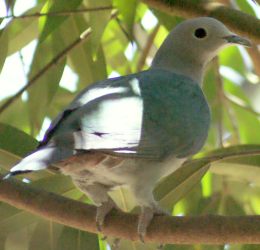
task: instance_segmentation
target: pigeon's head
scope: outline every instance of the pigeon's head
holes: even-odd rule
[[[217,20],[213,18],[207,17],[200,17],[202,18],[191,19],[181,23],[172,31],[171,36],[173,40],[178,40],[177,42],[182,49],[184,54],[189,55],[190,53],[204,62],[207,62],[217,55],[217,53],[223,48],[232,45],[238,45],[249,46],[251,45],[250,41],[235,34],[230,31],[224,24]]]
[[[204,69],[206,64],[216,56],[222,48],[232,45],[237,45],[250,46],[251,44],[249,40],[241,37],[233,33],[222,23],[214,18],[206,17],[197,18],[186,20],[175,27],[168,36],[155,56],[152,67],[166,68],[186,75],[197,74],[200,68]],[[195,72],[186,72],[187,68],[194,68]],[[202,80],[195,76],[196,80]],[[184,68],[186,71],[182,72]]]

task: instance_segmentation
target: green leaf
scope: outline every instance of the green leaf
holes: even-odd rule
[[[91,83],[106,78],[106,67],[103,54],[102,48],[100,47],[97,53],[96,60],[94,61],[92,56],[91,45],[91,40],[87,40],[69,52],[68,57],[68,62],[69,66],[73,69],[73,71],[77,73],[79,77],[80,89],[87,86]],[[65,44],[71,44],[74,40],[78,38],[82,32],[88,28],[89,26],[85,19],[79,16],[75,16],[68,19],[65,23],[61,28],[63,40],[64,40]]]
[[[53,65],[43,74],[41,76],[33,86],[28,89],[29,98],[28,103],[29,112],[30,116],[30,120],[34,135],[38,134],[42,123],[47,114],[48,106],[51,102],[57,91],[61,77],[62,76],[65,64],[65,58],[63,60]],[[64,49],[64,45],[60,38],[59,29],[50,35],[44,42],[38,43],[31,66],[29,76],[29,80],[33,77],[49,63],[53,60],[62,49]]]
[[[155,188],[154,193],[155,199],[159,201],[162,206],[170,208],[188,192],[194,185],[198,183],[204,174],[205,174],[209,167],[209,161],[203,159],[195,162],[185,164],[170,175],[168,176]]]
[[[253,183],[258,186],[260,182],[260,145],[238,145],[220,149],[207,153],[206,156],[217,159],[217,161],[211,163],[210,171],[214,173],[230,177],[237,180],[244,181],[251,183]]]
[[[246,244],[248,245],[244,245],[241,250],[259,250],[260,248],[260,244],[252,245],[254,244]]]
[[[36,147],[37,143],[37,141],[32,137],[20,130],[9,125],[0,123],[0,150],[2,151],[6,151],[11,154],[18,155],[16,156],[22,157],[26,154],[31,151]]]
[[[136,203],[132,193],[127,189],[122,187],[121,187],[117,189],[112,191],[110,194],[110,195],[116,203],[120,209],[127,212],[131,211],[136,205]]]
[[[230,178],[248,183],[252,183],[253,185],[260,186],[260,159],[259,155],[254,157],[250,156],[248,157],[242,157],[221,162],[212,164],[210,171],[213,173],[226,176]]]
[[[33,224],[39,220],[39,217],[36,216],[26,212],[20,211],[19,213],[15,213],[14,215],[9,217],[5,219],[0,222],[0,232],[4,232],[7,234],[9,234],[19,230],[20,229],[24,228],[31,224]],[[0,206],[1,208],[1,204]]]
[[[101,43],[101,39],[103,35],[105,28],[109,22],[111,17],[111,10],[105,10],[107,11],[97,12],[90,12],[85,14],[85,17],[89,24],[92,29],[92,32],[90,38],[91,48],[92,52],[92,56],[95,58]],[[87,6],[84,7],[89,8],[93,8],[101,6],[107,6],[112,5],[112,1],[110,0],[97,0],[95,1],[89,1]]]
[[[224,214],[228,216],[228,215],[233,216],[238,216],[245,215],[245,212],[240,203],[235,199],[231,196],[227,196],[223,199],[225,199],[225,203]]]
[[[69,250],[73,249],[82,250],[99,250],[99,247],[98,238],[96,234],[94,234],[78,230],[73,228],[65,227],[64,227],[58,241],[57,248],[55,249],[60,250]]]
[[[214,150],[210,152],[205,153],[203,156],[213,157],[220,157],[220,159],[226,157],[237,158],[242,157],[246,155],[248,156],[252,156],[256,155],[260,153],[260,144],[246,144],[244,145],[236,145],[222,148]]]
[[[51,221],[44,220],[40,220],[37,224],[30,238],[28,250],[36,250],[34,249],[46,250],[55,249],[55,245],[56,245],[60,234],[64,226],[60,225],[61,224],[54,223]]]
[[[235,104],[231,104],[235,112],[236,116],[238,120],[238,131],[239,129],[241,143],[247,144],[260,143],[260,133],[254,133],[251,131],[259,131],[260,126],[260,122],[258,118],[255,114],[249,112],[243,108],[239,107]]]
[[[255,16],[255,13],[253,9],[247,1],[241,0],[236,0],[236,2],[240,9],[244,12],[253,16]],[[258,4],[254,1],[256,0],[249,0],[252,1],[256,4]]]
[[[133,27],[135,19],[137,3],[138,3],[137,0],[127,0],[129,1],[114,0],[114,4],[117,9],[118,9],[120,14],[122,15],[122,19],[126,27],[128,34],[132,39],[133,35]]]
[[[0,32],[0,74],[4,65],[5,60],[7,56],[9,40],[8,31],[5,29]]]
[[[153,13],[158,19],[160,23],[160,24],[164,25],[167,30],[170,31],[172,30],[174,26],[175,26],[184,20],[183,18],[179,17],[172,16],[164,12],[154,9],[152,11]]]
[[[57,0],[53,1],[49,0],[46,4],[43,10],[44,13],[49,12],[54,12],[71,11],[75,10],[81,4],[82,0],[75,0],[71,1]],[[50,34],[62,24],[69,16],[60,16],[56,15],[58,16],[47,16],[47,17],[43,19],[41,23],[42,27],[40,38],[40,42],[43,42],[47,37]]]
[[[25,131],[26,133],[30,133],[29,124],[29,116],[27,107],[20,97],[19,99],[16,99],[0,116],[0,122],[2,123],[9,124],[14,127],[18,128],[21,130]],[[0,105],[2,105],[6,102],[7,98],[4,98],[0,103]]]
[[[245,67],[244,63],[243,58],[237,46],[231,46],[222,51],[219,55],[219,60],[220,64],[226,66],[230,67],[234,70],[238,72],[243,75],[245,72]]]
[[[20,50],[33,40],[37,38],[39,33],[38,28],[38,23],[39,19],[37,18],[24,18],[22,19],[14,19],[8,24],[6,28],[5,28],[9,35],[8,54],[9,55],[10,55]],[[35,13],[41,10],[42,4],[40,4],[25,12],[24,15]]]
[[[103,37],[103,45],[105,54],[108,67],[108,72],[115,71],[123,75],[129,73],[130,64],[124,54],[124,52],[129,43],[125,36],[114,19],[109,24]]]
[[[175,244],[173,245],[166,245],[166,247],[164,247],[164,250],[195,250],[193,246],[191,245],[179,245]]]

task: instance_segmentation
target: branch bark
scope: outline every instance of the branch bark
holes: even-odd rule
[[[256,44],[260,44],[260,21],[256,18],[252,16],[242,12],[222,5],[217,3],[207,3],[206,1],[200,0],[195,1],[193,0],[141,0],[145,3],[151,7],[158,9],[172,15],[183,16],[181,17],[188,18],[202,16],[210,16],[215,18],[221,21],[227,25],[231,29],[235,32],[241,35],[246,36],[256,43]]]
[[[156,216],[153,220],[148,230],[147,236],[144,241],[149,242],[172,243],[181,244],[194,244],[198,243],[213,244],[238,243],[243,243],[260,244],[260,216],[208,216],[188,217],[190,216],[180,217]],[[65,225],[90,232],[97,233],[95,221],[95,207],[51,193],[37,189],[28,184],[25,184],[13,179],[2,180],[2,176],[0,176],[0,200],[16,207]],[[129,214],[117,211],[114,211],[107,216],[103,231],[105,235],[133,240],[138,240],[137,230],[137,215]]]

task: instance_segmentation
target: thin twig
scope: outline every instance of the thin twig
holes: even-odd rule
[[[145,64],[146,59],[148,55],[153,44],[153,42],[159,30],[160,26],[159,22],[155,27],[151,33],[148,38],[145,46],[140,56],[137,67],[137,71],[141,71],[143,68]]]
[[[5,19],[9,18],[18,19],[33,18],[37,18],[49,16],[65,16],[69,15],[80,14],[86,12],[95,12],[99,11],[112,10],[114,7],[110,5],[111,6],[102,6],[91,8],[78,9],[66,11],[54,11],[45,13],[37,12],[31,14],[17,15],[19,16],[13,15],[8,15],[0,18]]]
[[[16,99],[20,97],[21,94],[31,86],[36,83],[39,78],[43,75],[52,67],[61,61],[69,52],[88,38],[91,33],[91,29],[89,28],[81,34],[79,38],[78,38],[67,47],[58,54],[47,64],[30,79],[26,85],[22,88],[13,96],[6,101],[0,108],[0,114],[4,112]]]

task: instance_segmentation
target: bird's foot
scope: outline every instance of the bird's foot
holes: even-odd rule
[[[139,216],[138,225],[138,229],[137,229],[140,240],[144,243],[144,239],[147,231],[147,229],[151,222],[155,214],[156,215],[171,215],[170,213],[166,211],[161,208],[156,204],[154,206],[150,207],[142,207],[141,209],[141,213]]]
[[[99,232],[101,232],[103,227],[106,215],[114,208],[116,208],[116,205],[112,199],[107,200],[109,201],[102,203],[98,208],[97,206],[96,221],[96,225]]]

